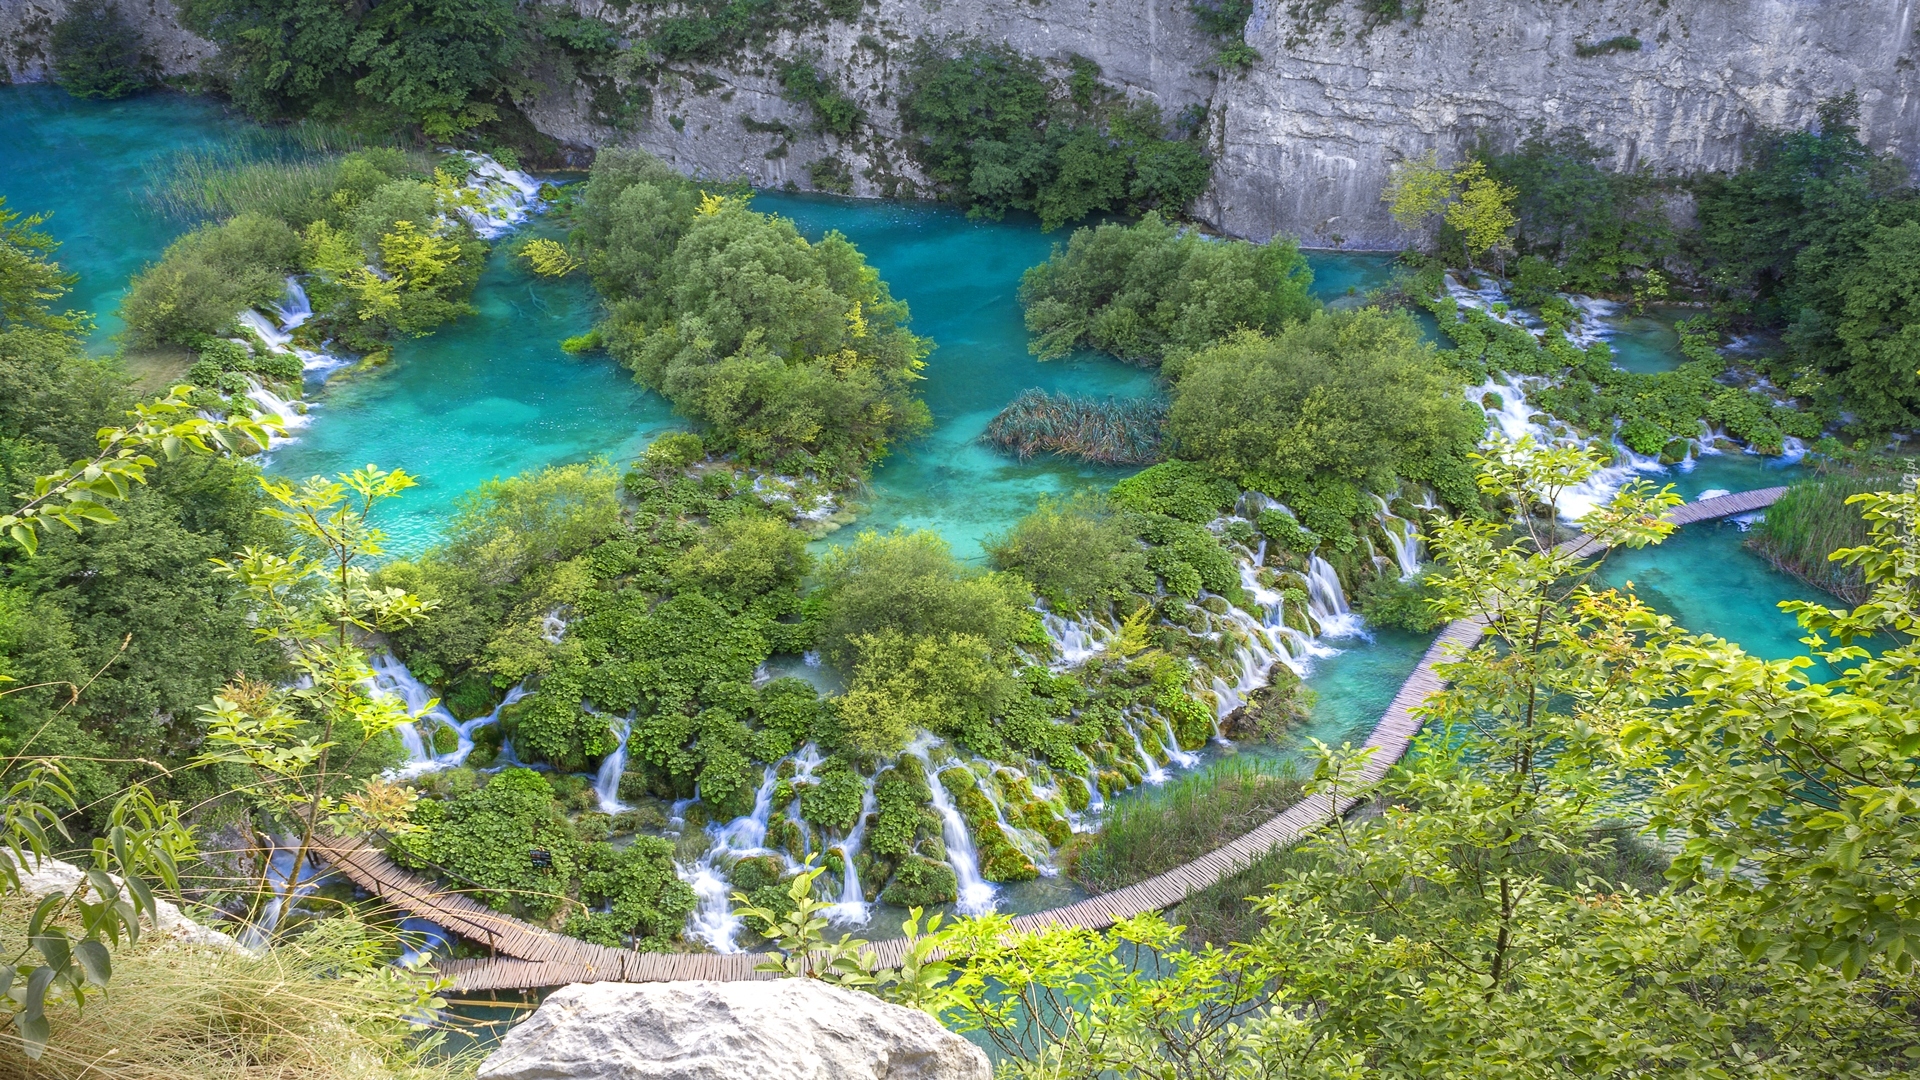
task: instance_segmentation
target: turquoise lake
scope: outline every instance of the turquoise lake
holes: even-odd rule
[[[318,393],[310,425],[270,457],[268,469],[288,476],[326,473],[367,464],[406,468],[423,480],[387,522],[394,551],[416,551],[430,544],[460,496],[488,478],[599,456],[623,462],[660,432],[683,426],[668,407],[605,357],[569,358],[557,342],[594,324],[599,302],[584,280],[534,280],[509,259],[499,244],[473,298],[479,313],[425,338],[398,343],[393,362],[376,372],[342,379]],[[936,423],[930,435],[897,448],[855,500],[859,521],[825,541],[834,543],[862,529],[930,528],[947,538],[962,557],[979,560],[982,540],[1014,523],[1042,495],[1110,484],[1126,472],[1049,460],[1019,463],[982,447],[977,438],[991,416],[1026,387],[1125,397],[1157,392],[1149,372],[1091,353],[1042,364],[1031,358],[1015,294],[1021,274],[1066,238],[1022,221],[973,222],[951,207],[760,193],[754,205],[792,218],[809,238],[837,229],[849,237],[911,308],[914,330],[936,341],[922,388]],[[0,193],[17,212],[53,212],[45,228],[63,243],[61,259],[80,278],[72,302],[99,313],[93,347],[110,351],[120,324],[112,315],[129,278],[188,226],[157,213],[144,194],[152,171],[178,150],[264,136],[206,99],[159,93],[116,103],[76,102],[57,89],[0,86]],[[1814,594],[1742,549],[1737,526],[1692,527],[1660,549],[1614,555],[1602,580],[1635,583],[1647,597],[1694,629],[1723,634],[1765,656],[1796,649],[1794,624],[1773,607],[1778,600]],[[1310,682],[1320,697],[1306,733],[1333,743],[1362,740],[1427,643],[1414,635],[1383,633],[1320,661]],[[1683,494],[1781,484],[1789,473],[1778,461],[1728,453],[1649,480],[1672,483]],[[1365,292],[1390,274],[1390,257],[1360,253],[1311,253],[1318,293],[1328,301]],[[1672,362],[1670,316],[1625,323],[1614,343],[1624,366],[1649,371]]]

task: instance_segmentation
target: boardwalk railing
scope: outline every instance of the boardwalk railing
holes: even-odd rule
[[[752,954],[648,953],[600,946],[557,934],[488,908],[471,897],[419,877],[397,865],[363,839],[327,837],[317,841],[319,853],[356,884],[402,910],[437,923],[453,933],[493,949],[493,958],[440,961],[438,968],[460,991],[521,990],[592,981],[742,980],[772,977],[752,969],[763,958]],[[1015,929],[1032,930],[1064,925],[1100,929],[1124,918],[1168,907],[1247,868],[1261,856],[1294,842],[1357,804],[1359,797],[1321,795],[1301,800],[1246,834],[1187,863],[1143,881],[1069,905],[1014,918]],[[1366,784],[1382,779],[1405,753],[1419,729],[1416,709],[1444,684],[1435,669],[1479,642],[1488,624],[1478,617],[1455,621],[1443,629],[1396,694],[1364,746],[1373,749],[1361,775]],[[1679,526],[1761,510],[1777,501],[1787,488],[1774,486],[1697,501],[1677,507],[1666,519]],[[907,944],[902,938],[873,943],[872,952],[883,965],[898,965]]]

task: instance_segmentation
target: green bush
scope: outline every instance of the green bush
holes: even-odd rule
[[[849,137],[864,118],[864,112],[828,76],[817,68],[817,57],[803,55],[782,65],[777,71],[783,98],[798,103],[808,105],[814,116],[815,132]]]
[[[200,337],[222,335],[242,309],[278,299],[285,292],[284,276],[301,265],[300,240],[283,221],[248,212],[219,225],[205,225],[172,242],[159,262],[136,275],[120,310],[134,339],[145,344],[190,344]]]
[[[1241,491],[1235,485],[1212,476],[1204,467],[1189,461],[1172,461],[1155,465],[1115,484],[1110,493],[1111,503],[1114,507],[1139,513],[1161,514],[1187,522],[1203,524],[1217,518],[1232,506]]]
[[[1070,615],[1085,610],[1097,610],[1133,592],[1151,592],[1153,581],[1147,569],[1146,554],[1127,521],[1097,496],[1080,495],[1063,501],[1043,498],[1037,508],[1006,533],[990,539],[986,546],[996,568],[1021,574],[1055,610]]]
[[[1181,367],[1167,426],[1182,455],[1251,488],[1282,496],[1292,505],[1301,493],[1335,483],[1390,492],[1403,477],[1427,481],[1458,506],[1474,501],[1466,460],[1484,429],[1484,415],[1465,400],[1459,379],[1440,360],[1411,316],[1367,309],[1318,316],[1270,336],[1247,330],[1186,360]],[[1310,520],[1315,532],[1327,532]]]
[[[1431,570],[1424,570],[1412,579],[1401,580],[1391,575],[1376,576],[1363,585],[1357,599],[1360,612],[1370,624],[1419,633],[1428,633],[1438,628],[1443,621],[1432,603],[1441,597],[1439,589],[1431,582]]]
[[[899,865],[880,897],[883,902],[901,907],[930,907],[937,904],[950,903],[957,899],[957,877],[950,865],[917,855],[909,855]]]
[[[649,255],[672,240],[672,254],[642,295],[616,301],[604,333],[611,353],[635,371],[637,380],[663,394],[683,413],[709,428],[708,443],[750,462],[793,474],[810,470],[837,477],[859,475],[895,440],[919,432],[930,422],[925,406],[914,395],[914,385],[930,344],[907,329],[907,311],[843,235],[831,232],[817,244],[804,241],[790,220],[753,212],[742,199],[715,200],[680,231],[686,197],[663,198],[655,185],[636,181],[613,200],[616,212],[644,202],[648,219],[614,231],[611,222],[629,220],[613,213],[596,275],[603,283],[639,260],[613,251],[623,236],[639,237]]]
[[[1274,330],[1310,315],[1318,306],[1308,293],[1313,274],[1294,243],[1283,237],[1262,246],[1235,240],[1208,240],[1191,229],[1178,229],[1152,211],[1133,226],[1111,223],[1078,229],[1064,248],[1056,245],[1049,261],[1025,272],[1019,294],[1035,354],[1045,359],[1063,356],[1080,347],[1098,348],[1128,360],[1157,365],[1171,352],[1197,350],[1239,328]]]
[[[129,23],[111,0],[74,0],[53,28],[49,41],[55,79],[68,93],[81,98],[118,98],[142,90],[152,81],[149,62],[142,54],[142,41],[137,29]]]
[[[1099,212],[1161,208],[1178,214],[1206,188],[1211,168],[1205,153],[1191,140],[1171,136],[1155,105],[1129,105],[1098,79],[1098,67],[1078,58],[1069,94],[1057,95],[1041,64],[1004,46],[966,40],[945,47],[921,43],[906,74],[901,119],[914,140],[909,149],[931,177],[971,212],[997,219],[1010,209],[1032,211],[1049,230]]]

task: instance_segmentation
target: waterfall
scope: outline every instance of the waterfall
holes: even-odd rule
[[[629,716],[619,727],[618,741],[616,747],[603,761],[598,770],[594,787],[600,811],[609,814],[616,814],[628,808],[618,800],[618,791],[627,761],[627,746],[633,720]]]
[[[993,912],[997,905],[995,886],[982,879],[977,854],[965,821],[941,781],[926,752],[933,742],[932,735],[924,732],[905,750],[921,760],[927,774],[933,808],[940,819],[949,863],[957,876],[957,912],[966,915],[981,915]]]
[[[1077,666],[1108,648],[1116,636],[1113,630],[1090,618],[1085,620],[1071,619],[1036,607],[1046,632],[1059,656],[1059,660],[1048,667],[1057,672]]]
[[[472,733],[482,727],[497,722],[500,711],[524,698],[526,691],[523,685],[517,685],[508,691],[502,702],[486,715],[464,722],[458,721],[440,703],[426,708],[435,695],[390,653],[380,653],[373,657],[371,665],[375,673],[371,688],[373,693],[401,698],[409,714],[417,719],[424,717],[450,727],[457,735],[457,747],[445,754],[437,755],[433,753],[417,723],[401,725],[397,730],[408,755],[407,763],[391,772],[399,778],[410,778],[463,763],[473,748]],[[503,745],[502,757],[511,757]]]
[[[567,626],[566,620],[560,616],[558,611],[548,613],[543,617],[540,637],[551,644],[559,644]]]
[[[723,872],[722,859],[766,852],[764,846],[776,782],[776,768],[770,765],[766,770],[752,810],[720,827],[708,826],[707,831],[712,843],[692,866],[676,866],[676,872],[696,893],[697,906],[690,915],[686,932],[689,937],[703,942],[718,953],[737,953],[741,951],[736,939],[744,923],[733,911],[730,900],[731,886]]]
[[[333,872],[316,865],[310,852],[298,875],[293,868],[300,844],[298,840],[290,836],[283,836],[271,841],[266,870],[266,884],[273,894],[261,911],[258,922],[244,927],[238,936],[243,946],[256,951],[265,949],[286,912],[293,908],[301,897],[313,893]]]
[[[281,304],[268,304],[272,316],[250,309],[240,313],[236,320],[257,336],[268,351],[291,354],[300,359],[305,372],[323,374],[348,363],[348,359],[323,352],[297,347],[292,340],[292,331],[309,320],[313,314],[309,300],[297,278],[290,276],[285,279],[287,289]]]
[[[1422,542],[1413,523],[1392,513],[1385,499],[1375,493],[1374,498],[1379,507],[1382,529],[1388,538],[1393,549],[1393,555],[1401,580],[1407,580],[1418,574],[1422,553]]]
[[[427,919],[416,917],[407,917],[396,925],[401,934],[416,937],[418,942],[406,944],[404,951],[393,963],[394,967],[411,968],[437,950],[447,947],[451,942],[451,936],[445,928]],[[409,937],[403,936],[404,943]]]
[[[469,150],[454,151],[470,162],[472,168],[462,187],[474,195],[479,205],[458,206],[458,212],[481,237],[492,239],[523,221],[537,208],[540,182],[524,172],[508,168],[490,156]]]
[[[291,440],[291,433],[306,425],[309,419],[293,402],[283,398],[266,387],[254,375],[245,376],[250,387],[244,395],[260,409],[274,415],[280,422],[287,435],[278,440],[279,445]]]
[[[1351,611],[1337,574],[1331,564],[1316,554],[1311,557],[1309,570],[1306,576],[1309,594],[1309,610],[1321,628],[1321,636],[1331,638],[1354,636],[1363,633],[1362,619]]]
[[[840,847],[843,867],[842,887],[837,903],[826,911],[828,918],[836,923],[852,925],[864,924],[870,919],[871,911],[866,901],[854,860],[862,845],[869,815],[875,812],[876,804],[873,780],[869,780],[866,785],[858,818]]]
[[[1182,769],[1191,768],[1199,763],[1201,757],[1197,754],[1183,750],[1179,747],[1176,733],[1170,720],[1162,715],[1160,719],[1164,732],[1165,746],[1173,763]]]
[[[1166,770],[1155,761],[1145,748],[1138,731],[1129,724],[1128,728],[1137,754],[1143,765],[1142,775],[1144,782],[1157,786],[1163,784],[1169,776]]]

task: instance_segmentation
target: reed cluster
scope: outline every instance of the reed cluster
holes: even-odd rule
[[[1302,782],[1289,764],[1243,756],[1226,759],[1211,767],[1170,781],[1160,792],[1119,800],[1111,804],[1100,832],[1065,854],[1069,876],[1094,892],[1109,892],[1169,870],[1248,832],[1302,797]]]
[[[1834,473],[1794,486],[1766,512],[1764,520],[1755,526],[1746,544],[1777,568],[1854,605],[1866,602],[1869,592],[1858,569],[1828,559],[1833,551],[1867,543],[1867,528],[1857,508],[1847,504],[1847,498],[1859,493],[1900,489],[1901,481],[1894,477]]]
[[[1118,465],[1146,465],[1162,460],[1162,428],[1167,415],[1167,403],[1160,398],[1098,399],[1031,389],[1023,392],[991,421],[982,439],[998,449],[1017,455],[1023,461],[1038,453],[1055,453],[1101,464]]]

